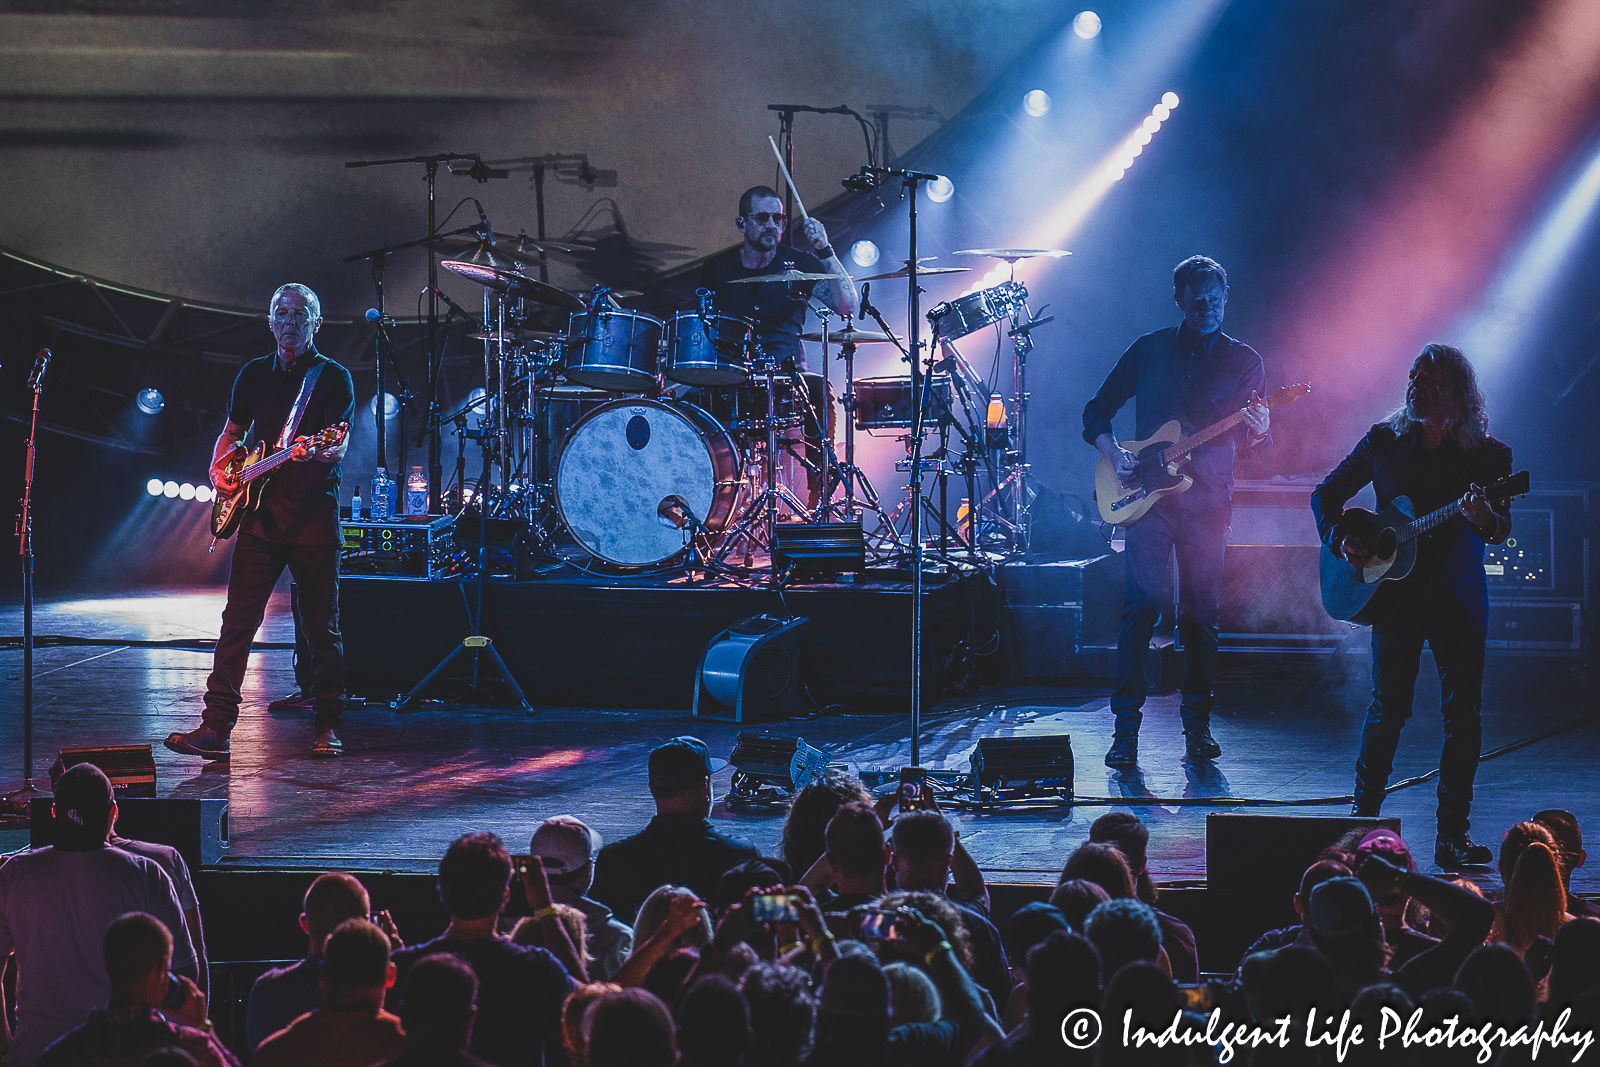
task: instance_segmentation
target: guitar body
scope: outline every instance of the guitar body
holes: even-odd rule
[[[241,483],[230,495],[218,490],[212,509],[211,526],[214,538],[224,540],[232,537],[243,522],[259,503],[266,479],[257,478]],[[245,468],[264,459],[267,446],[263,443],[247,454],[237,451],[228,464],[228,471],[236,478],[240,477]]]
[[[1410,575],[1415,564],[1418,545],[1416,538],[1396,543],[1396,532],[1415,518],[1413,505],[1407,497],[1399,496],[1381,512],[1376,514],[1360,509],[1346,509],[1341,520],[1341,535],[1354,535],[1373,548],[1379,559],[1373,566],[1357,569],[1324,544],[1319,559],[1321,594],[1326,613],[1334,619],[1367,625],[1382,617],[1387,602],[1399,594],[1392,587]]]
[[[1130,525],[1143,517],[1162,497],[1183,493],[1193,485],[1193,479],[1181,472],[1176,463],[1160,466],[1159,455],[1164,449],[1178,442],[1183,437],[1180,423],[1174,419],[1163,426],[1147,439],[1124,442],[1122,446],[1140,460],[1137,486],[1124,489],[1111,464],[1103,455],[1097,464],[1094,495],[1101,518],[1105,523],[1120,526]]]

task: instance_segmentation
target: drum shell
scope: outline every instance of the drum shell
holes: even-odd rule
[[[592,410],[578,421],[563,444],[554,479],[556,502],[560,517],[579,544],[598,559],[624,566],[650,566],[664,563],[685,552],[684,530],[661,516],[669,497],[680,497],[709,535],[722,531],[734,509],[741,483],[739,453],[726,429],[705,410],[681,401],[619,399]]]
[[[1026,301],[1026,289],[1017,282],[1004,282],[991,288],[974,292],[936,306],[928,313],[936,338],[943,341],[956,340],[1010,316]]]
[[[856,394],[856,428],[860,430],[909,428],[912,424],[912,389],[910,376],[857,379],[854,383]],[[932,415],[950,410],[951,386],[948,375],[934,374],[932,384],[932,404],[923,419],[926,426],[936,425]]]
[[[663,323],[653,316],[623,309],[602,309],[574,313],[570,319],[564,362],[566,378],[581,385],[616,392],[644,392],[653,390]]]
[[[743,384],[749,377],[749,353],[754,342],[754,328],[748,320],[722,315],[701,316],[697,311],[676,314],[666,325],[667,354],[664,374],[669,379],[686,385],[722,387]]]

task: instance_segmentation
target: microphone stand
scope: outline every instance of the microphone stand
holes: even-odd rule
[[[33,724],[33,612],[35,563],[32,538],[32,494],[35,471],[36,445],[43,375],[50,358],[49,350],[43,350],[28,383],[33,393],[32,412],[28,437],[25,445],[23,494],[20,500],[16,529],[23,572],[23,734],[22,787],[0,798],[0,814],[30,817],[32,799],[38,794],[34,787],[32,768]]]

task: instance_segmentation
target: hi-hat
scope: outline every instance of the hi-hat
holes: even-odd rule
[[[824,281],[847,278],[846,274],[816,273],[801,272],[792,269],[777,273],[729,279],[717,284],[751,284],[780,283],[785,284]]]
[[[990,248],[958,250],[953,255],[970,256],[981,256],[1000,259],[1012,263],[1031,258],[1061,258],[1071,255],[1070,251],[1059,249]]]
[[[485,287],[511,297],[529,299],[568,311],[580,311],[585,306],[581,300],[559,288],[533,279],[506,268],[487,266],[465,261],[445,260],[439,266],[477,282]]]
[[[828,343],[849,344],[887,343],[897,339],[878,331],[860,329],[853,327],[832,331],[827,336]],[[819,342],[825,340],[820,330],[800,334],[800,339],[808,341]]]
[[[973,268],[959,267],[919,267],[917,273],[919,277],[924,276],[938,275],[967,272]],[[858,280],[863,281],[885,280],[910,277],[907,267],[897,271],[870,276]]]

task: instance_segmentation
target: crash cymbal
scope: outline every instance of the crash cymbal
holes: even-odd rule
[[[609,295],[617,299],[628,299],[644,295],[642,291],[625,289],[609,289]],[[594,292],[592,289],[570,289],[564,290],[582,299],[592,297]]]
[[[453,261],[503,269],[514,270],[524,263],[536,265],[541,261],[536,255],[531,258],[518,254],[509,243],[501,246],[491,246],[485,241],[454,239],[442,239],[428,242],[425,246]]]
[[[813,273],[800,272],[792,269],[777,273],[730,279],[717,284],[749,284],[780,283],[784,284],[825,281],[846,278],[845,274]]]
[[[559,332],[540,330],[522,329],[511,327],[505,331],[506,340],[521,342],[553,339],[561,336]],[[491,331],[486,332],[475,332],[467,335],[470,339],[483,340],[496,340],[498,335]]]
[[[897,339],[881,332],[852,327],[829,332],[827,339],[830,343],[844,344],[849,343],[857,344],[888,343]],[[801,340],[820,342],[824,339],[819,330],[800,334]]]
[[[568,311],[581,311],[584,306],[581,300],[561,289],[525,276],[509,269],[482,265],[465,261],[443,260],[440,266],[475,281],[484,286],[511,297],[529,299]]]
[[[963,267],[919,267],[917,272],[919,277],[923,276],[938,275],[966,272],[972,269]],[[898,271],[880,274],[860,279],[860,281],[868,281],[904,278],[909,276],[906,267]]]
[[[981,256],[1000,259],[1011,263],[1030,258],[1061,258],[1072,255],[1070,251],[1059,249],[988,248],[957,250],[953,255],[970,256]]]

